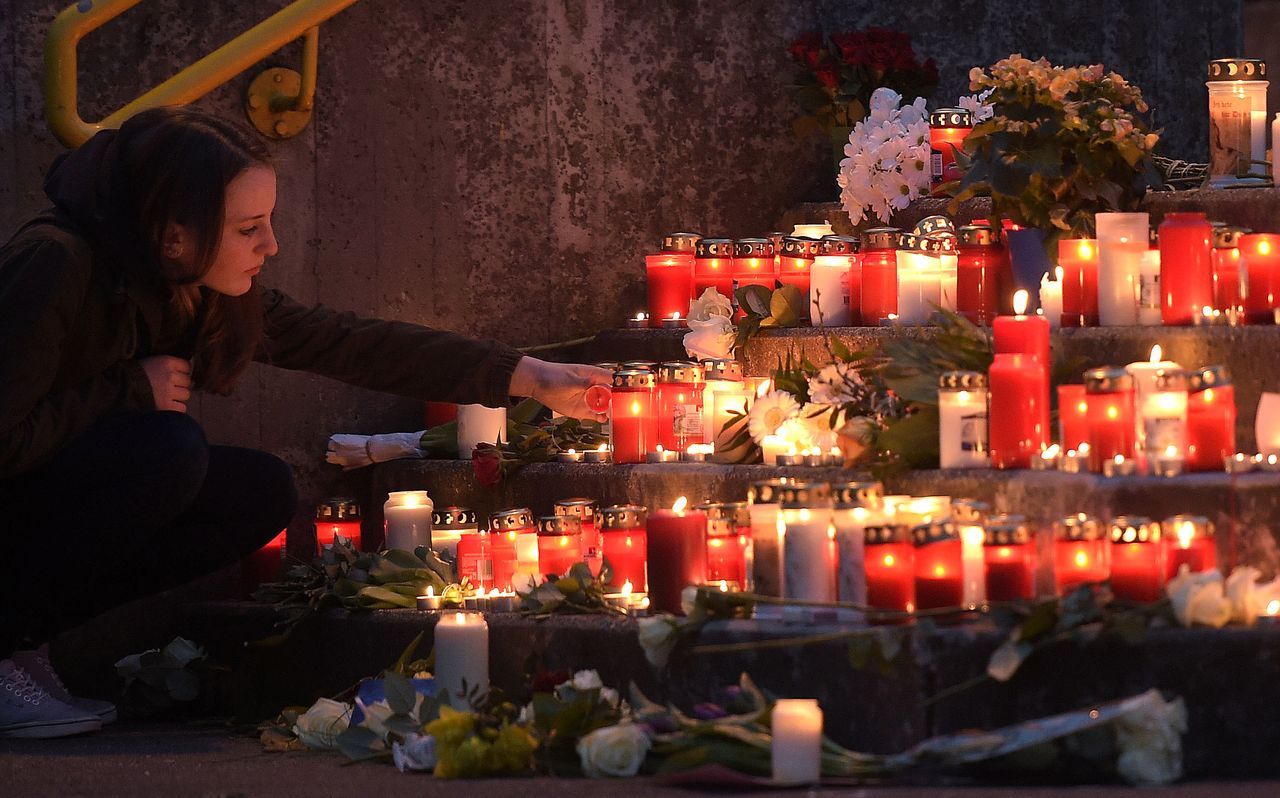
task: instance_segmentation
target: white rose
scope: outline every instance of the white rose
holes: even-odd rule
[[[1232,620],[1251,626],[1259,615],[1276,613],[1270,605],[1280,600],[1280,578],[1263,584],[1257,581],[1261,574],[1259,570],[1250,566],[1241,566],[1236,568],[1226,580],[1226,594],[1232,605]]]
[[[393,761],[398,770],[403,773],[410,771],[433,771],[437,761],[434,736],[411,733],[402,742],[395,742],[392,746],[392,755]]]
[[[651,744],[649,737],[638,725],[625,723],[595,730],[579,740],[577,748],[585,776],[592,778],[611,777],[630,777],[636,775],[644,761]]]
[[[668,615],[657,615],[639,619],[638,639],[648,661],[652,666],[660,668],[665,666],[677,641],[677,631],[674,619]]]
[[[696,320],[691,317],[688,321],[689,332],[683,337],[683,344],[690,357],[696,359],[722,359],[731,357],[736,339],[736,333],[733,323],[728,317],[716,315],[706,320]]]
[[[620,696],[617,690],[607,687],[602,687],[599,693],[599,697],[602,702],[615,709],[619,708]]]
[[[337,736],[348,728],[350,720],[351,705],[326,698],[321,698],[294,722],[293,732],[304,745],[313,750],[329,750],[335,748]]]
[[[1182,776],[1182,736],[1187,730],[1187,712],[1181,697],[1165,703],[1157,690],[1150,690],[1140,698],[1139,704],[1116,721],[1117,742],[1120,752],[1117,763],[1119,773],[1128,782],[1135,785],[1164,785],[1176,780]]]
[[[1230,621],[1232,614],[1232,602],[1225,596],[1222,576],[1216,569],[1192,574],[1184,563],[1176,577],[1167,583],[1166,591],[1172,603],[1174,612],[1180,623],[1185,626],[1202,625],[1220,628]]]
[[[584,692],[588,690],[603,688],[603,683],[597,671],[595,670],[581,670],[574,674],[571,681],[571,686],[576,690],[580,692]]]
[[[357,702],[365,715],[360,724],[374,733],[380,738],[385,739],[389,731],[386,726],[386,722],[394,713],[386,700],[366,704],[357,697]]]
[[[713,287],[707,287],[699,298],[691,301],[688,319],[694,321],[707,321],[715,317],[731,318],[733,311],[731,299],[722,295]]]

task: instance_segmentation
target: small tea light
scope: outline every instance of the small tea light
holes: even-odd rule
[[[714,450],[714,446],[710,444],[690,444],[687,450],[681,453],[679,457],[680,462],[707,462],[711,454]]]
[[[1224,470],[1229,474],[1240,474],[1252,472],[1258,465],[1252,456],[1238,452],[1235,454],[1224,458]]]
[[[1280,472],[1280,455],[1274,454],[1268,454],[1260,464],[1261,470],[1265,472],[1274,473]]]
[[[588,463],[610,463],[612,460],[612,456],[606,444],[601,444],[596,450],[589,450],[582,453],[582,461]]]
[[[650,600],[646,593],[633,593],[631,602],[628,608],[628,614],[633,617],[647,617],[649,614]]]
[[[1164,477],[1172,477],[1179,476],[1184,470],[1184,459],[1177,447],[1171,445],[1161,454],[1153,458],[1151,464],[1152,473],[1157,476]]]
[[[800,454],[803,458],[804,465],[812,467],[820,467],[826,465],[826,456],[822,454],[820,449],[816,447],[812,449],[805,450]]]
[[[496,589],[492,589],[487,597],[489,602],[489,611],[494,612],[514,612],[517,608],[517,597],[513,592],[501,593]]]
[[[647,313],[643,312],[640,312],[635,315],[637,316],[627,319],[627,329],[647,329],[649,325],[649,318]]]
[[[630,609],[632,605],[632,599],[633,587],[631,582],[628,578],[624,583],[621,588],[620,592],[605,594],[604,599],[608,605],[625,611]]]
[[[418,610],[442,610],[443,596],[435,596],[433,586],[428,586],[426,594],[416,597],[416,605]]]
[[[486,595],[471,595],[464,597],[463,601],[464,609],[474,611],[484,611],[489,609],[490,605],[490,598]]]
[[[1088,454],[1087,450],[1082,450],[1070,449],[1063,453],[1059,459],[1057,465],[1059,470],[1064,473],[1088,473]]]
[[[890,312],[886,317],[879,320],[879,326],[884,327],[891,328],[897,325],[898,321],[898,315]]]
[[[665,450],[660,444],[656,451],[648,452],[646,458],[646,463],[670,463],[677,462],[679,458],[679,454],[677,451]]]
[[[1133,476],[1136,471],[1136,461],[1117,454],[1113,458],[1103,461],[1103,475],[1108,478],[1113,477],[1120,477]]]
[[[1280,623],[1280,600],[1273,599],[1267,604],[1263,613],[1258,616],[1257,620],[1260,625],[1274,626]]]
[[[1030,460],[1030,466],[1032,471],[1050,471],[1059,469],[1059,463],[1062,458],[1061,451],[1061,447],[1057,444],[1052,444]]]
[[[844,458],[843,453],[838,446],[833,446],[831,450],[825,454],[826,465],[838,467],[843,467],[844,463]]]
[[[1229,315],[1218,309],[1215,309],[1209,306],[1204,306],[1199,314],[1193,314],[1193,320],[1194,326],[1226,326],[1233,323],[1232,318],[1233,314]]]
[[[575,449],[571,448],[567,450],[556,453],[556,461],[563,463],[577,463],[582,461],[582,453],[578,452]]]
[[[661,322],[662,328],[667,329],[679,329],[687,326],[686,319],[682,318],[679,313],[673,313],[671,317],[662,319]]]
[[[779,466],[799,466],[804,465],[804,456],[798,453],[794,447],[787,453],[777,455],[776,464]]]

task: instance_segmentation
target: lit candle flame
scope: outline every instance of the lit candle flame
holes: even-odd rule
[[[1056,266],[1055,269],[1055,277],[1057,282],[1061,284],[1064,280],[1064,270],[1062,266]]]
[[[1024,315],[1029,303],[1029,292],[1025,289],[1018,289],[1014,295],[1013,304],[1015,315]]]
[[[598,448],[597,447],[597,451],[603,453],[607,451],[607,444],[600,444]]]
[[[1077,448],[1078,453],[1081,455],[1086,455],[1090,450],[1090,445],[1086,442],[1082,442]]]
[[[420,503],[417,494],[410,494],[404,498],[404,502],[403,506],[408,507],[418,507]]]
[[[672,506],[672,511],[678,514],[684,512],[688,504],[687,498],[685,496],[681,496],[676,500]]]
[[[772,383],[773,382],[767,379],[760,383],[756,390],[756,398],[762,398],[770,392]]]
[[[1266,610],[1266,615],[1273,616],[1280,614],[1280,600],[1271,600],[1267,605]]]
[[[621,592],[623,596],[629,596],[633,590],[633,585],[629,579],[624,582],[621,588]]]
[[[1050,460],[1058,456],[1061,449],[1059,445],[1055,443],[1046,448],[1041,455],[1043,459]]]
[[[678,320],[681,318],[681,314],[678,312],[674,312],[671,317],[674,320]]]
[[[464,625],[467,623],[466,614],[461,612],[456,612],[454,616],[454,620],[455,624],[460,625]]]
[[[1087,240],[1082,240],[1078,246],[1078,256],[1082,259],[1087,259],[1091,258],[1093,254],[1093,250]]]
[[[1084,551],[1077,551],[1074,558],[1075,565],[1079,568],[1086,568],[1089,563],[1089,559],[1087,555]]]
[[[489,592],[488,596],[492,598],[500,595],[499,590],[495,587]]]
[[[1161,362],[1163,353],[1160,344],[1154,344],[1150,353],[1150,361],[1152,364]]]
[[[428,586],[425,595],[428,597],[434,597],[434,590],[433,586]]]
[[[1180,524],[1176,530],[1179,548],[1188,550],[1194,537],[1195,531],[1194,524],[1188,521]]]
[[[571,455],[571,456],[576,454],[576,450],[574,448],[570,448],[567,450],[567,454]]]
[[[1266,255],[1270,253],[1271,246],[1269,242],[1265,240],[1259,242],[1257,249],[1258,253],[1262,255]]]
[[[719,587],[721,592],[728,592],[728,587],[727,580],[720,580]]]
[[[1176,445],[1170,445],[1166,447],[1164,454],[1166,458],[1175,458],[1179,456],[1179,451]]]
[[[1116,454],[1113,459],[1116,465],[1122,465],[1125,460],[1124,456],[1120,454]]]

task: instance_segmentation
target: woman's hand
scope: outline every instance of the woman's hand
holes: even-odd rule
[[[586,391],[593,385],[610,386],[612,377],[610,370],[587,365],[551,363],[526,356],[520,360],[512,374],[510,389],[511,395],[532,397],[554,411],[570,417],[605,422],[608,418],[607,414],[594,412],[586,403]]]
[[[186,412],[192,386],[190,361],[171,356],[154,356],[142,359],[140,363],[150,383],[156,410]]]

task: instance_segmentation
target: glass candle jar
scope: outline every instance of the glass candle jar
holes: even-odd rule
[[[864,545],[867,604],[870,608],[908,612],[914,612],[916,607],[915,584],[915,560],[910,531],[905,525],[887,521],[880,524],[868,524],[864,529]],[[871,620],[880,620],[873,616]]]
[[[654,610],[682,614],[681,595],[687,586],[704,584],[706,579],[706,515],[695,509],[688,509],[684,497],[680,497],[670,509],[657,509],[647,515],[647,541],[649,556],[656,566],[648,572],[651,605]]]
[[[361,542],[361,518],[359,504],[352,498],[328,498],[317,504],[315,518],[315,533],[318,547],[332,546],[336,537],[340,536],[348,541],[354,550],[359,551]]]
[[[1117,454],[1131,460],[1135,456],[1136,440],[1133,378],[1122,369],[1112,368],[1088,369],[1083,376],[1088,407],[1087,416],[1090,470],[1101,473],[1103,461],[1113,459]]]
[[[999,423],[988,427],[989,447],[992,466],[1000,469],[1029,468],[1031,458],[1045,448],[1048,439],[1047,418],[1046,367],[1036,356],[1022,353],[996,354],[989,371],[989,413],[991,418],[999,419]]]
[[[1108,525],[1111,542],[1111,586],[1116,597],[1144,603],[1157,601],[1164,597],[1165,573],[1165,559],[1160,526],[1148,518],[1141,516],[1117,516]]]
[[[707,288],[713,288],[720,294],[732,302],[734,298],[733,276],[734,243],[733,239],[713,238],[701,238],[695,244],[694,254],[692,299],[700,297]]]
[[[792,285],[799,291],[801,302],[801,316],[805,321],[809,318],[811,270],[815,257],[819,254],[820,246],[818,239],[796,236],[787,236],[783,238],[778,265],[777,281],[781,286]]]
[[[1088,444],[1087,411],[1088,407],[1084,385],[1067,384],[1057,386],[1059,426],[1059,442],[1063,450],[1078,450],[1082,444]]]
[[[598,509],[598,501],[588,498],[569,498],[555,501],[552,512],[557,515],[572,515],[578,517],[581,523],[581,549],[584,563],[586,562],[594,576],[598,576],[603,563],[603,554],[597,521]]]
[[[1213,247],[1211,254],[1213,289],[1213,307],[1221,312],[1230,314],[1229,318],[1234,317],[1237,321],[1242,319],[1245,309],[1243,283],[1240,262],[1239,239],[1247,231],[1243,228],[1230,226],[1218,226],[1213,228]]]
[[[1165,546],[1165,573],[1166,581],[1176,577],[1182,565],[1187,565],[1190,572],[1197,573],[1216,569],[1216,550],[1213,524],[1207,517],[1190,515],[1175,515],[1163,521],[1161,525],[1162,536]]]
[[[730,503],[705,503],[694,508],[705,513],[707,518],[706,543],[706,582],[711,585],[723,584],[729,590],[745,590],[750,583],[748,572],[748,549],[750,538],[748,517],[746,535],[739,531],[739,505]],[[746,507],[744,502],[741,506],[744,516]]]
[[[645,256],[648,303],[647,307],[649,328],[661,328],[663,319],[687,317],[694,284],[693,277],[694,259],[692,251],[650,255]]]
[[[744,382],[742,364],[732,358],[703,360],[700,364],[703,370],[704,384],[702,400],[702,443],[715,443],[730,419],[730,410],[744,412],[753,395]],[[721,393],[737,401],[725,401],[717,404],[716,396]]]
[[[939,447],[941,468],[989,468],[989,457],[987,436],[988,422],[988,396],[986,374],[969,371],[951,371],[942,373],[939,383]]]
[[[773,291],[777,274],[776,267],[775,246],[772,240],[765,238],[744,238],[735,241],[733,264],[733,276],[736,287],[740,288],[751,285],[761,285]]]
[[[898,228],[871,228],[863,233],[862,242],[861,296],[860,307],[861,324],[876,327],[882,320],[898,314],[897,250],[901,233]]]
[[[918,610],[957,607],[963,606],[964,594],[963,567],[963,546],[957,527],[947,518],[915,526],[912,532],[915,547],[914,570],[916,605]]]
[[[1275,308],[1280,307],[1280,235],[1267,233],[1242,234],[1238,243],[1242,268],[1245,273],[1247,286],[1245,301],[1247,323],[1267,325],[1275,324]]]
[[[581,520],[576,516],[566,515],[539,516],[537,523],[537,535],[539,567],[543,574],[552,578],[565,575],[574,564],[582,561],[581,538]]]
[[[490,545],[490,535],[485,532],[476,531],[472,533],[465,533],[459,539],[457,551],[457,571],[459,580],[465,580],[474,588],[482,593],[486,593],[495,586],[494,581],[492,551]]]
[[[747,499],[754,556],[754,580],[757,592],[771,596],[782,596],[784,577],[782,565],[782,540],[785,530],[781,522],[780,505],[780,492],[791,480],[787,478],[753,481],[748,488]]]
[[[1059,239],[1059,264],[1063,271],[1062,280],[1062,293],[1063,309],[1060,323],[1061,327],[1074,327],[1095,326],[1099,325],[1098,274],[1098,250],[1096,239]]]
[[[837,572],[837,597],[838,601],[867,604],[867,590],[865,556],[865,530],[867,526],[883,525],[886,519],[883,507],[883,485],[878,482],[845,482],[831,485],[834,503],[833,522],[835,533]]]
[[[836,575],[835,544],[832,526],[832,504],[829,484],[824,482],[787,484],[780,489],[781,518],[785,531],[783,539],[784,597],[803,600],[828,602],[836,600]]]
[[[992,228],[984,225],[966,225],[958,229],[957,271],[957,311],[971,322],[980,325],[989,325],[999,310],[999,271],[1001,263],[1000,248]]]
[[[1166,214],[1158,229],[1159,236],[1161,308],[1163,324],[1189,326],[1205,307],[1213,307],[1212,228],[1204,212],[1176,212]]]
[[[1138,303],[1139,277],[1143,253],[1148,252],[1148,237],[1149,217],[1147,213],[1115,213],[1105,212],[1096,214],[1098,257],[1098,293],[1099,321],[1102,326],[1128,326],[1138,324]]]
[[[983,549],[984,553],[985,585],[987,599],[993,602],[1035,599],[1034,579],[1036,563],[1035,542],[1022,515],[997,515],[987,518]]]
[[[1187,452],[1184,466],[1189,471],[1219,471],[1223,466],[1224,459],[1237,452],[1235,433],[1237,412],[1233,385],[1227,366],[1209,366],[1190,373],[1188,384],[1187,425]]]
[[[478,521],[475,511],[469,508],[454,506],[433,509],[432,522],[431,548],[443,559],[451,563],[457,563],[459,541],[463,535],[478,532]]]
[[[669,451],[684,452],[690,443],[702,443],[703,434],[702,423],[703,380],[701,367],[689,361],[672,361],[659,364],[656,382],[656,416],[658,428],[657,443]]]
[[[941,304],[941,268],[939,258],[924,249],[929,246],[928,240],[912,234],[904,234],[901,238],[900,247],[896,252],[896,263],[898,286],[898,315],[900,323],[910,325],[922,325],[928,323],[934,311],[934,307]]]
[[[608,584],[615,589],[621,589],[625,583],[630,582],[634,592],[648,592],[647,565],[647,538],[645,526],[647,511],[642,505],[615,505],[601,509],[600,518],[604,556],[611,574]]]
[[[657,446],[657,424],[654,405],[655,374],[649,370],[623,368],[615,372],[612,379],[611,414],[611,446],[615,463],[640,463],[645,461],[646,453]]]
[[[1188,372],[1176,369],[1160,369],[1156,374],[1151,389],[1143,392],[1136,403],[1142,431],[1139,437],[1139,449],[1149,460],[1155,456],[1184,458],[1187,447],[1186,430],[1188,410]]]
[[[535,585],[542,576],[538,556],[537,532],[532,511],[526,507],[500,510],[489,515],[490,549],[494,563],[494,581],[496,586],[503,590],[508,589],[509,584],[522,586],[532,580]]]
[[[1207,79],[1210,130],[1209,186],[1216,187],[1265,182],[1266,173],[1267,77],[1265,61],[1259,59],[1228,58],[1209,61]]]
[[[958,180],[964,175],[956,164],[956,151],[963,151],[963,143],[968,134],[972,131],[973,123],[972,113],[966,108],[941,108],[931,112],[929,116],[931,157],[930,162],[930,174],[931,196],[947,196],[939,188],[944,184]]]
[[[985,603],[988,599],[985,582],[985,567],[984,550],[987,520],[991,513],[990,504],[968,499],[956,499],[951,502],[951,520],[955,526],[962,545],[962,565],[963,595],[961,605],[970,608],[975,608]]]
[[[810,316],[815,326],[832,327],[849,326],[855,323],[854,316],[860,317],[861,279],[857,237],[827,236],[819,241],[819,250],[811,268],[810,297]],[[855,263],[859,264],[855,274]]]
[[[433,501],[425,490],[391,491],[383,506],[384,524],[384,535],[383,544],[385,548],[412,552],[419,546],[430,546],[432,542],[432,525]]]
[[[1058,595],[1067,595],[1082,585],[1103,582],[1109,577],[1111,558],[1110,542],[1105,527],[1095,518],[1081,513],[1061,519],[1055,525],[1054,556],[1054,573]]]

